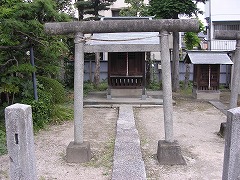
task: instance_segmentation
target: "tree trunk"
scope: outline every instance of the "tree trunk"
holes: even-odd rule
[[[172,63],[173,61],[172,74],[172,84],[173,92],[177,92],[179,89],[179,32],[173,32],[173,59]]]
[[[100,80],[100,53],[98,52],[96,53],[95,54],[95,65],[94,80],[94,86],[97,87],[98,87]]]
[[[184,89],[187,89],[188,88],[190,73],[190,64],[186,64],[186,68],[185,77],[184,85]]]

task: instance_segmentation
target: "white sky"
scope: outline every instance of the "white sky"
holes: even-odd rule
[[[199,14],[199,16],[198,14],[199,18],[204,24],[205,26],[207,24],[205,19],[205,15],[203,14],[204,15]],[[205,4],[203,3],[198,3],[198,8],[202,11],[204,12],[205,10],[205,6],[204,8]]]

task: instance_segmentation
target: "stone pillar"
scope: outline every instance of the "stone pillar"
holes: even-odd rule
[[[84,67],[84,46],[83,33],[79,32],[75,34],[74,44],[75,42],[75,49],[74,70],[74,142],[70,142],[70,143],[67,148],[67,153],[66,158],[67,156],[67,162],[74,163],[79,163],[89,161],[91,158],[90,143],[85,141],[84,143],[83,138],[83,89]]]
[[[173,134],[173,115],[172,94],[171,72],[169,47],[168,32],[166,31],[162,31],[160,36],[161,48],[161,58],[162,72],[163,94],[163,103],[164,119],[165,141],[161,140],[158,141],[157,158],[159,163],[163,165],[185,165],[186,163],[184,159],[181,154],[181,149],[177,141],[174,141]]]
[[[84,47],[83,34],[81,33],[76,33],[74,41],[75,45],[75,49],[74,68],[74,143],[79,144],[83,143],[83,88],[84,68],[84,56],[83,45]]]
[[[36,167],[35,153],[34,142],[33,130],[32,117],[32,113],[31,106],[22,104],[13,104],[15,105],[8,106],[5,110],[5,120],[6,124],[7,142],[8,153],[10,160],[10,180],[17,180],[21,179],[26,180],[37,180]]]
[[[231,109],[237,107],[238,96],[239,90],[240,74],[240,40],[237,40],[235,53],[234,58],[233,74],[234,74],[232,78],[231,92],[230,99],[230,103],[229,108]]]
[[[163,101],[164,119],[165,137],[165,141],[168,142],[172,142],[174,141],[173,136],[173,119],[172,112],[173,114],[172,95],[172,91],[171,72],[170,58],[169,45],[168,32],[166,31],[162,31],[164,32],[161,32],[160,40],[161,44],[161,56],[162,74],[163,94]]]
[[[240,170],[239,172],[240,166],[240,108],[238,107],[239,108],[230,109],[227,113],[227,122],[225,138],[225,143],[224,160],[222,178],[222,180],[235,180],[240,179]]]

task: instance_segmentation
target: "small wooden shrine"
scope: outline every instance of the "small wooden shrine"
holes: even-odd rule
[[[119,32],[117,33],[94,33],[90,39],[86,42],[85,47],[85,52],[101,52],[105,54],[105,58],[108,62],[108,87],[107,98],[111,98],[112,96],[137,97],[146,98],[145,69],[146,52],[160,52],[160,45],[159,32]],[[109,18],[105,18],[102,20],[119,20],[126,19],[124,20],[137,19],[145,19],[150,21],[153,17],[113,17]]]
[[[208,51],[188,51],[186,56],[185,57],[184,61],[187,63],[192,63],[193,65],[193,96],[198,99],[219,99],[220,97],[219,85],[220,75],[220,65],[223,64],[228,65],[232,65],[233,63],[229,57],[226,52]]]
[[[145,85],[145,53],[143,52],[113,52],[109,53],[108,74],[108,82],[109,86],[114,89],[115,88],[126,89],[130,88],[132,89],[143,88]]]

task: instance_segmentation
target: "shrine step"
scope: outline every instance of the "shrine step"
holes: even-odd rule
[[[129,97],[134,98],[138,97],[136,98],[141,98],[142,96],[142,89],[111,89],[111,97],[113,98],[117,97],[115,98],[120,97],[127,97],[125,98]]]

